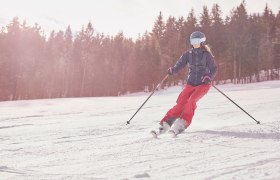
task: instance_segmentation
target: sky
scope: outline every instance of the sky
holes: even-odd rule
[[[196,16],[199,16],[205,4],[210,10],[214,3],[218,3],[220,6],[224,16],[229,15],[231,10],[239,5],[243,0],[158,0],[23,0],[0,0],[0,28],[10,23],[13,18],[17,16],[21,22],[25,19],[28,25],[32,26],[37,22],[47,35],[51,30],[65,30],[69,24],[73,32],[80,31],[83,25],[85,25],[90,21],[93,25],[96,31],[108,35],[115,35],[120,32],[123,32],[126,37],[136,38],[140,35],[144,34],[146,30],[150,32],[157,17],[161,11],[165,20],[170,16],[173,16],[177,18],[181,16],[186,17],[192,8],[195,10]],[[263,12],[266,2],[271,10],[276,15],[280,9],[280,0],[246,0],[246,7],[249,13]]]

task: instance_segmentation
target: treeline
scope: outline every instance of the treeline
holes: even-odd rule
[[[64,31],[53,32],[47,37],[37,23],[32,27],[20,22],[17,17],[9,24],[1,29],[0,36],[0,100],[11,100],[47,98],[102,96],[113,96],[128,92],[142,91],[146,85],[151,89],[165,76],[167,68],[173,65],[184,51],[189,48],[189,36],[193,31],[200,30],[206,34],[208,42],[212,48],[218,67],[218,74],[215,82],[231,79],[234,83],[243,82],[242,79],[254,76],[258,79],[260,70],[279,70],[280,66],[280,10],[277,15],[272,13],[268,6],[264,7],[264,11],[259,14],[248,14],[246,10],[246,4],[243,2],[230,13],[226,18],[222,19],[222,13],[218,4],[214,4],[210,10],[204,5],[202,14],[196,16],[192,9],[186,17],[175,18],[171,16],[164,20],[162,13],[156,18],[152,32],[146,32],[135,40],[124,37],[123,32],[113,37],[95,31],[94,26],[90,22],[74,35],[70,26]],[[169,79],[169,84],[185,79],[186,72],[181,72],[180,74]],[[279,74],[269,79],[279,78]]]

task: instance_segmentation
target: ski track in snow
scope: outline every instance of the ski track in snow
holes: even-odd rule
[[[182,87],[174,87],[156,92],[139,113],[135,116],[130,125],[125,124],[150,94],[144,93],[137,93],[122,97],[80,98],[5,102],[0,102],[0,179],[119,179],[123,180],[134,179],[273,179],[280,179],[280,81],[270,81],[266,82],[244,85],[223,85],[217,86],[254,117],[262,123],[258,126],[254,121],[214,89],[198,103],[198,108],[192,124],[187,131],[172,139],[169,134],[164,134],[155,139],[149,134],[150,130],[158,127],[158,123],[168,109],[173,106]]]

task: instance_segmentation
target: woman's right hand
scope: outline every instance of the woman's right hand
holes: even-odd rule
[[[168,68],[167,73],[169,75],[173,75],[174,71],[173,73],[173,67],[169,67],[171,68]]]

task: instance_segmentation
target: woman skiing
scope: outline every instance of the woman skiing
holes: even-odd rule
[[[179,95],[175,106],[168,111],[164,117],[160,122],[159,134],[163,133],[169,130],[169,132],[174,134],[174,136],[183,131],[191,124],[194,114],[198,100],[202,98],[209,91],[211,82],[215,77],[217,70],[212,52],[206,44],[206,38],[203,32],[196,31],[191,34],[190,39],[190,43],[192,47],[189,51],[185,52],[178,60],[174,67],[170,67],[167,71],[168,75],[173,75],[179,72],[183,68],[187,65],[189,69],[187,81],[187,84]]]

